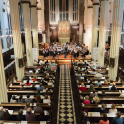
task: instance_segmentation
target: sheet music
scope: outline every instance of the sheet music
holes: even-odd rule
[[[13,110],[8,110],[8,112],[12,115],[13,114]]]
[[[28,111],[24,110],[23,111],[23,115],[26,115],[26,112]]]
[[[107,108],[111,108],[111,105],[113,104],[106,104]]]
[[[21,124],[27,124],[27,121],[21,121]]]

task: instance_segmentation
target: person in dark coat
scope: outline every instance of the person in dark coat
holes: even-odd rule
[[[23,114],[23,110],[21,108],[18,112],[17,119],[17,121],[24,121],[25,120],[25,116]]]

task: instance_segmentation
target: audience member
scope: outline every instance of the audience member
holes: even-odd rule
[[[35,86],[35,84],[33,84],[31,88],[31,90],[37,90]]]
[[[36,92],[36,96],[39,95],[43,95],[39,92],[41,91],[39,89],[37,93]]]
[[[0,107],[0,120],[1,120],[4,112],[3,107]]]
[[[90,90],[92,92],[94,89],[94,85],[92,84],[90,84],[89,92]]]
[[[43,95],[50,95],[50,90],[49,92],[48,88],[46,88],[46,92],[43,92]]]
[[[26,85],[31,85],[31,82],[30,84],[28,79]]]
[[[102,89],[102,84],[99,84],[98,88],[96,89],[99,90],[101,91]]]
[[[83,104],[91,104],[89,98],[89,96],[85,96],[85,101],[84,99]]]
[[[41,111],[39,116],[38,116],[36,120],[39,121],[48,121],[48,117],[44,115],[44,111]]]
[[[82,91],[86,91],[87,90],[84,84],[85,83],[81,83],[81,87],[79,87],[79,90]]]
[[[95,77],[100,78],[102,77],[102,73],[101,75],[100,70],[98,70],[98,72],[95,76]]]
[[[121,112],[117,112],[117,117],[113,118],[112,123],[113,124],[123,124],[124,120],[123,119],[121,116]]]
[[[37,79],[35,75],[32,80],[35,81],[37,81]]]
[[[27,102],[32,103],[33,101],[34,100],[30,99],[30,94],[27,94],[27,99],[25,99],[25,103],[29,103]]]
[[[45,99],[44,97],[43,102],[44,103],[50,104],[51,102],[50,97],[49,99],[48,95],[45,95]]]
[[[10,103],[16,103],[17,101],[15,96],[12,96],[11,101],[10,99]]]
[[[21,94],[18,100],[19,103],[24,103],[25,101],[24,102],[23,98]]]
[[[36,108],[35,106],[33,110],[35,111],[33,112],[38,112],[43,111],[42,107],[40,106],[39,101],[36,105]]]
[[[17,119],[17,121],[24,121],[25,120],[25,116],[23,114],[23,110],[21,108],[18,112]]]
[[[8,110],[5,110],[2,116],[2,120],[11,120],[12,119],[10,114],[9,114]]]
[[[102,104],[100,109],[100,106],[97,110],[97,112],[103,113],[107,113],[107,110],[105,108],[105,104]]]
[[[92,105],[93,104],[100,104],[101,102],[99,98],[100,97],[95,97],[97,96],[93,97]]]
[[[40,96],[41,95],[37,95],[35,99],[36,102],[42,103],[43,102]]]
[[[99,124],[109,124],[109,121],[107,117],[107,114],[104,114],[103,116],[103,120],[101,120],[100,119]]]
[[[32,113],[32,109],[30,108],[28,108],[27,111],[26,116],[25,114],[26,121],[36,121],[36,114]]]
[[[116,85],[114,82],[111,88],[111,90],[116,91],[117,90]]]
[[[95,85],[100,86],[98,85],[102,84],[99,79],[97,84],[96,82]]]
[[[93,97],[98,96],[97,92],[95,90],[94,88],[93,92],[92,94],[91,92],[89,97]]]
[[[42,84],[41,82],[39,87],[37,87],[37,90],[41,90],[45,89],[44,85],[43,87]]]
[[[24,110],[28,110],[26,109],[30,107],[30,102],[29,102],[27,103],[26,104],[26,105],[24,109]]]
[[[102,94],[99,94],[100,97],[105,97],[106,95],[104,90],[102,90]]]
[[[109,113],[111,113],[116,114],[117,112],[117,110],[114,103],[113,105],[112,103],[111,108],[110,110],[109,108]]]

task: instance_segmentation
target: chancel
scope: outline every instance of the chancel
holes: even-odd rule
[[[0,0],[0,123],[5,124],[81,124],[124,124],[124,55],[124,0]]]

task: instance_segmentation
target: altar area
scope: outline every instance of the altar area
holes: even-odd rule
[[[58,21],[58,35],[59,43],[65,43],[70,42],[70,21]]]

